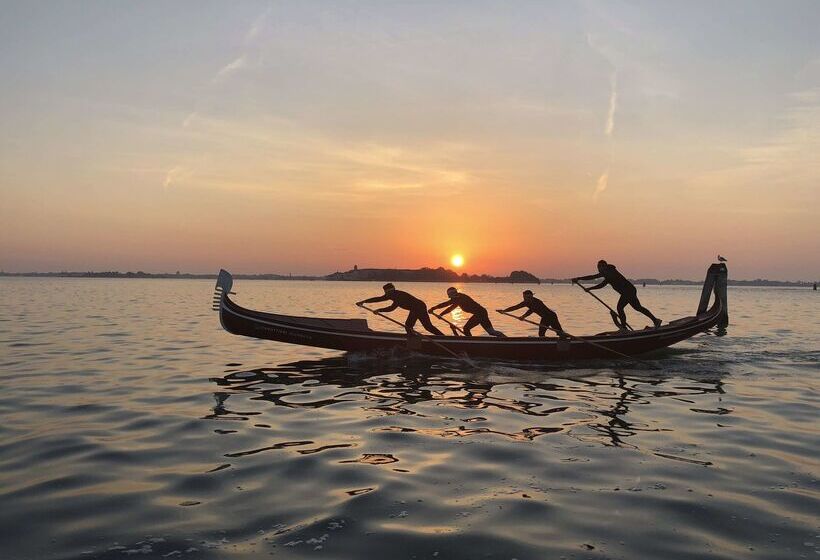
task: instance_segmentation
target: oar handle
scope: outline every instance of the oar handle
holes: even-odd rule
[[[610,311],[613,321],[619,328],[622,327],[626,328],[630,330],[635,330],[625,321],[623,321],[623,325],[620,324],[620,316],[605,302],[590,290],[585,287],[577,281],[572,282],[577,285],[588,294],[590,295],[598,301],[603,305]]]
[[[440,314],[433,312],[432,315],[443,321],[449,325],[451,329],[454,333],[459,333],[464,334],[463,329]]]
[[[475,365],[469,358],[465,352],[463,356],[458,354],[445,346],[427,336],[420,334],[416,330],[411,328],[410,331],[414,334],[418,336],[423,340],[427,341],[449,354],[455,358],[463,361],[471,367],[475,367]],[[376,310],[372,309],[361,303],[357,303],[358,306],[374,314],[390,321],[406,329],[406,325]]]
[[[362,303],[357,303],[356,305],[374,314],[390,321],[406,329],[405,325],[399,321],[389,316],[384,314],[377,310],[372,309],[368,307]],[[415,330],[411,329],[414,333],[418,334]]]
[[[584,338],[573,335],[564,331],[559,331],[552,327],[547,327],[548,329],[553,331],[560,335],[562,334],[573,340],[585,343],[597,348],[611,353],[625,359],[640,363],[645,363],[635,358]],[[528,319],[516,316],[503,310],[496,310],[500,313],[540,327],[540,324]]]
[[[498,313],[514,318],[523,322],[526,322],[540,327],[540,323],[536,323],[535,321],[514,315],[514,314],[498,309],[500,310],[496,310]],[[551,327],[547,327],[553,330]]]

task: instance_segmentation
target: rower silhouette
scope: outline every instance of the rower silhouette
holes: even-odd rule
[[[546,330],[550,328],[554,329],[561,337],[565,336],[557,315],[554,311],[547,307],[542,300],[534,296],[532,290],[525,290],[523,293],[523,301],[519,304],[508,307],[499,311],[503,313],[508,313],[523,308],[527,308],[526,312],[518,318],[522,320],[534,313],[540,317],[539,328],[539,337],[545,336]]]
[[[589,288],[588,291],[597,290],[609,284],[620,296],[617,306],[618,315],[621,323],[620,328],[625,329],[626,322],[625,309],[626,305],[631,305],[634,309],[642,313],[648,317],[653,321],[655,327],[659,327],[662,321],[653,315],[649,310],[642,306],[637,296],[637,288],[619,272],[614,265],[609,264],[604,259],[597,262],[598,274],[591,275],[573,278],[572,283],[578,283],[583,280],[591,280],[602,278],[602,282]]]
[[[356,305],[361,306],[367,303],[373,303],[387,301],[392,301],[391,305],[381,309],[373,310],[377,313],[385,313],[393,311],[398,308],[400,308],[410,311],[404,324],[408,334],[412,334],[414,326],[418,320],[428,332],[441,336],[446,336],[442,332],[432,324],[425,303],[421,300],[406,292],[397,290],[391,282],[382,286],[386,295],[374,297],[357,302]]]
[[[432,307],[428,311],[431,313],[440,308],[446,308],[441,315],[445,315],[458,307],[463,311],[472,315],[463,326],[463,331],[465,336],[472,336],[470,330],[476,326],[481,325],[490,335],[498,337],[506,337],[503,333],[494,329],[489,317],[488,311],[469,296],[460,292],[454,287],[450,287],[447,291],[449,299]]]

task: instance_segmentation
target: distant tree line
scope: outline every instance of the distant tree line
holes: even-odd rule
[[[302,280],[416,282],[483,283],[523,283],[568,284],[572,281],[567,278],[548,278],[540,279],[525,270],[512,271],[508,276],[497,276],[459,273],[442,267],[414,269],[364,269],[356,267],[346,272],[337,272],[324,276],[265,274],[233,274],[234,278],[242,280]],[[50,272],[25,272],[17,273],[0,271],[0,277],[114,278],[131,279],[216,279],[217,274],[173,273],[163,273],[104,271],[96,272],[92,271],[80,272],[72,271]],[[780,281],[763,279],[747,280],[738,280],[728,279],[728,285],[739,287],[812,287],[814,282],[798,281]],[[704,282],[679,279],[660,280],[652,278],[641,278],[631,280],[637,285],[683,285],[700,286]]]

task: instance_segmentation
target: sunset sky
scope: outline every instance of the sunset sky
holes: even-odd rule
[[[322,274],[358,267],[449,266],[452,254],[463,254],[466,272],[503,274],[517,268],[556,278],[592,272],[599,257],[615,263],[629,276],[700,278],[719,252],[728,258],[732,277],[815,280],[820,271],[820,1],[627,2],[135,2],[3,2],[0,31],[0,266],[4,271],[121,270],[216,272],[221,266],[239,272]]]

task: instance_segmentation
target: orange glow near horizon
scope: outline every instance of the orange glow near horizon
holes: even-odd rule
[[[453,267],[459,268],[463,266],[464,264],[464,257],[460,254],[454,254],[451,258],[451,263]]]

